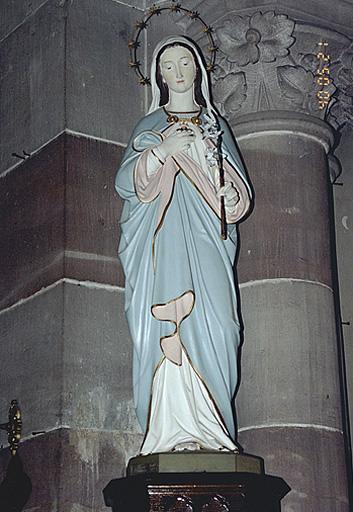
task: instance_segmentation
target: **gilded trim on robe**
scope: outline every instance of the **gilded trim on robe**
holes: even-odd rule
[[[178,171],[174,176],[172,190],[168,201],[163,211],[162,215],[153,235],[152,246],[152,256],[154,272],[156,270],[155,253],[155,244],[156,238],[159,232],[162,227],[166,214],[170,205],[172,201],[174,192],[176,179],[180,171]]]
[[[151,313],[156,320],[164,322],[168,322],[172,323],[175,327],[174,331],[167,335],[160,337],[159,343],[162,351],[165,356],[174,364],[180,366],[181,364],[168,357],[163,348],[163,340],[172,338],[176,336],[178,337],[178,341],[182,347],[180,335],[180,326],[183,321],[190,316],[195,304],[195,293],[191,290],[187,290],[180,295],[164,303],[157,304],[151,305]],[[154,309],[159,307],[164,308],[174,303],[176,305],[174,309],[177,309],[177,302],[188,296],[191,295],[192,301],[186,312],[182,315],[180,319],[176,318],[177,319],[162,318],[158,317]]]
[[[148,410],[147,419],[147,428],[141,444],[140,450],[141,450],[149,431],[150,422],[152,405],[152,396],[153,382],[156,374],[162,364],[166,358],[164,355],[163,355],[156,366],[153,373],[152,381],[152,385],[150,391],[150,397]]]

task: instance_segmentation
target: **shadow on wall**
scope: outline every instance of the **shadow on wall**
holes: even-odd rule
[[[21,512],[28,500],[31,494],[32,488],[31,480],[30,479],[23,469],[23,465],[19,455],[17,454],[12,456],[8,464],[5,477],[0,485],[0,510],[5,512]]]

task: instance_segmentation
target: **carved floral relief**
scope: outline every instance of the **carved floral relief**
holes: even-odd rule
[[[214,81],[213,92],[213,96],[214,100],[217,104],[221,114],[227,116],[231,117],[238,112],[246,98],[247,86],[244,72],[232,72],[224,73],[223,68],[219,67],[218,70],[218,79]]]
[[[222,51],[226,54],[229,61],[234,62],[240,66],[245,66],[250,63],[254,64],[258,62],[274,62],[276,58],[288,55],[290,46],[294,43],[294,39],[291,34],[294,28],[294,21],[290,20],[287,16],[280,14],[275,14],[272,10],[265,13],[257,12],[251,16],[235,16],[225,21],[223,25],[216,30],[216,33],[221,45]]]
[[[334,33],[321,35],[319,30],[310,31],[307,26],[296,22],[283,14],[269,11],[264,13],[257,12],[250,16],[229,14],[215,24],[215,36],[219,47],[217,68],[213,78],[214,99],[220,111],[230,120],[239,115],[262,110],[293,110],[314,115],[328,121],[336,127],[348,122],[353,123],[353,43],[348,47],[343,46],[348,39],[341,35],[339,45],[335,41],[334,51],[342,54],[333,61],[331,72],[332,81],[326,89],[332,98],[328,106],[320,110],[317,95],[318,89],[317,80],[318,60],[316,55],[320,38],[333,37]]]

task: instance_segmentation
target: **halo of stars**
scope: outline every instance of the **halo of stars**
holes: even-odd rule
[[[146,30],[150,21],[153,16],[159,16],[164,12],[185,14],[193,21],[199,22],[202,26],[202,32],[207,36],[209,43],[207,50],[211,57],[208,59],[206,68],[208,72],[212,73],[215,69],[216,54],[218,50],[213,37],[213,28],[202,20],[198,11],[194,11],[183,7],[180,3],[173,3],[169,6],[165,7],[158,7],[154,4],[147,12],[147,13],[143,19],[136,22],[135,25],[136,32],[134,38],[129,41],[128,46],[130,50],[130,58],[129,67],[134,70],[137,75],[141,85],[151,85],[150,77],[144,75],[141,70],[141,62],[138,58],[138,49],[140,48],[141,44],[139,39],[142,32]]]

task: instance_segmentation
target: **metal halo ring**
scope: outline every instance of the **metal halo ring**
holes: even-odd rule
[[[148,23],[153,16],[158,16],[166,11],[174,13],[183,13],[190,17],[194,21],[199,21],[202,25],[202,32],[207,35],[209,42],[208,52],[212,55],[207,63],[206,70],[211,73],[215,70],[216,53],[219,49],[216,45],[212,34],[213,30],[212,26],[206,24],[200,16],[199,12],[190,10],[186,8],[182,7],[180,3],[173,3],[167,7],[158,7],[154,5],[148,10],[146,15],[142,20],[135,23],[136,32],[134,38],[128,42],[128,47],[130,50],[130,58],[129,67],[135,70],[141,85],[151,85],[151,81],[149,77],[144,75],[140,69],[141,63],[136,52],[141,45],[139,38],[142,31],[147,29]]]

